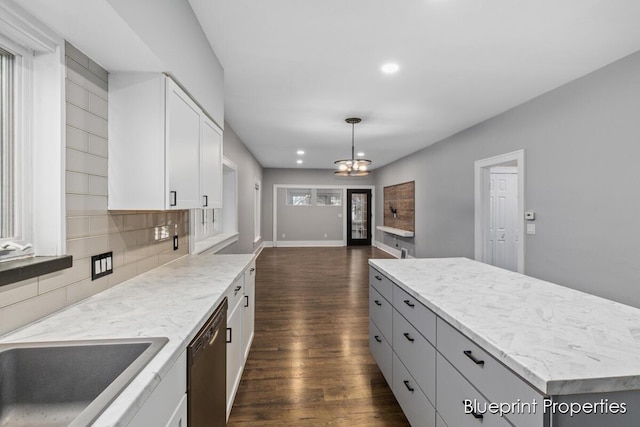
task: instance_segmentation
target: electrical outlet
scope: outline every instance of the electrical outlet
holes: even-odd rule
[[[282,238],[285,238],[286,236],[286,235],[284,232],[282,235]]]
[[[91,256],[91,277],[92,281],[109,274],[113,273],[113,252],[108,252],[102,254]]]
[[[178,235],[174,235],[173,240],[173,249],[174,251],[178,250],[179,246]]]
[[[327,238],[328,236],[328,234],[326,233],[324,233],[324,238]]]

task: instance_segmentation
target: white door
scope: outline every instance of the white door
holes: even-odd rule
[[[488,240],[488,262],[493,265],[513,271],[517,271],[518,231],[518,176],[516,168],[506,167],[491,168],[490,179],[490,208]]]

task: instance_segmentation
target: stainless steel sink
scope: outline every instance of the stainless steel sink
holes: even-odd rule
[[[55,342],[0,344],[0,426],[23,427],[21,426],[89,426],[167,342],[167,338],[141,338],[137,339],[98,340]]]

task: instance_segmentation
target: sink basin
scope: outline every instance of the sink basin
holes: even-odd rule
[[[43,426],[86,426],[92,423],[167,342],[167,338],[141,338],[133,339],[70,341],[30,343],[0,344],[0,427]]]

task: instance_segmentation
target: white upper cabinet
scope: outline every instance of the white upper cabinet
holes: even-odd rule
[[[210,207],[221,207],[222,165],[222,131],[206,115],[200,108],[171,78],[159,73],[114,73],[109,75],[109,195],[108,206],[110,210],[160,210],[200,208],[208,203]]]
[[[222,190],[223,178],[222,155],[222,145],[223,137],[222,130],[209,119],[205,117],[202,121],[201,167],[202,171],[201,176],[202,207],[207,208],[222,208]]]

